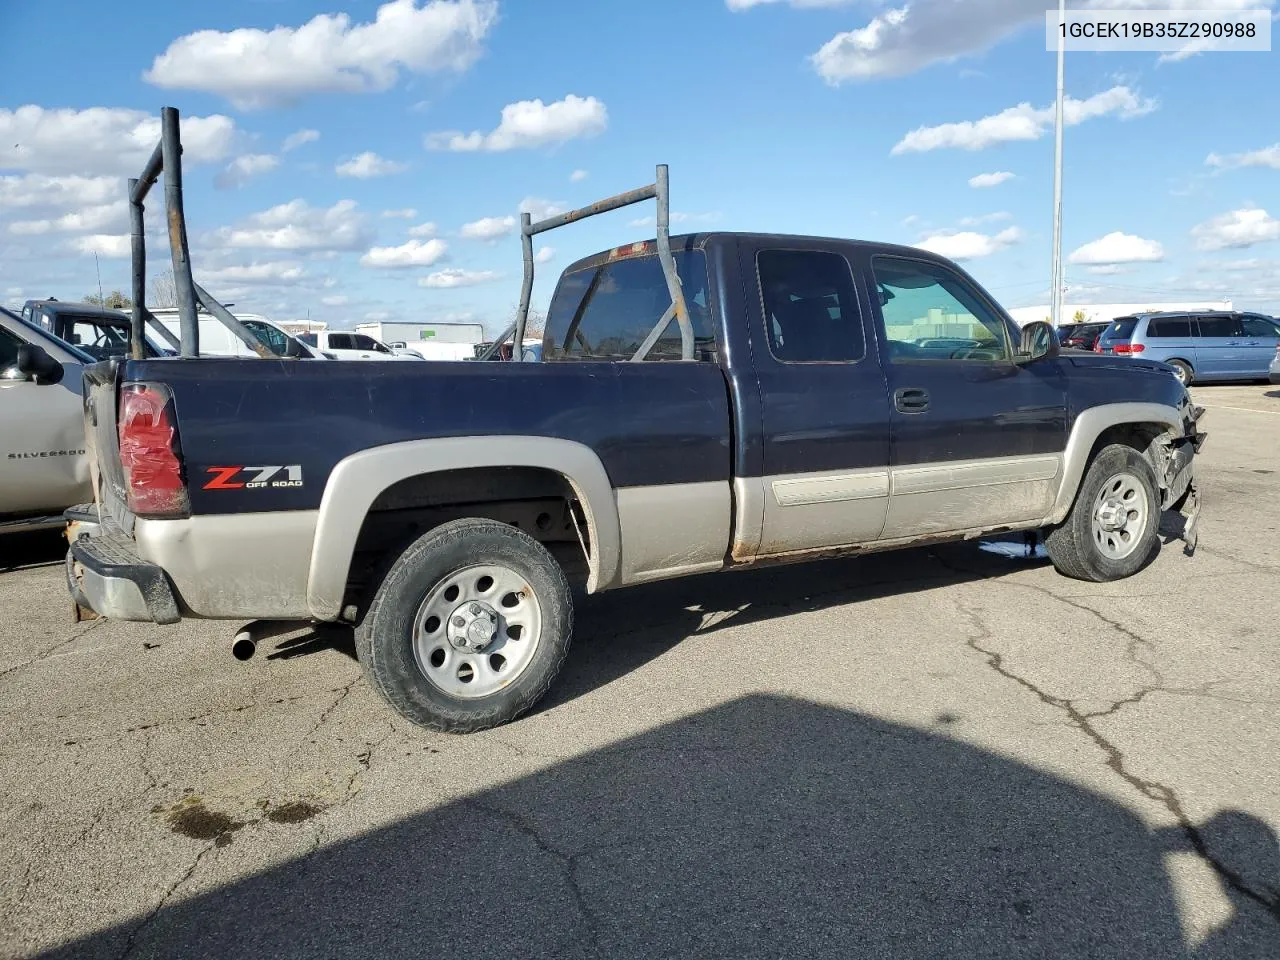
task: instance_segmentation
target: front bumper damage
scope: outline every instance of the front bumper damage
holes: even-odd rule
[[[1185,405],[1185,413],[1182,435],[1178,436],[1170,432],[1158,439],[1153,452],[1162,491],[1162,508],[1175,510],[1181,513],[1184,519],[1180,537],[1184,542],[1184,552],[1189,556],[1194,554],[1198,541],[1198,522],[1202,506],[1202,496],[1194,481],[1194,460],[1208,435],[1201,430],[1201,422],[1205,412],[1204,407],[1194,406],[1188,401]]]

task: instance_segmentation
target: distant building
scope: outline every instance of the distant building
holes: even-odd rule
[[[327,329],[327,323],[322,321],[313,321],[305,320],[276,321],[277,325],[282,329],[291,334],[295,335],[303,333],[319,332]]]
[[[1177,311],[1229,311],[1233,309],[1232,301],[1228,299],[1212,301],[1175,301],[1167,302],[1155,301],[1097,304],[1063,304],[1061,322],[1065,324],[1076,322],[1108,322],[1118,317],[1146,312]],[[1048,304],[1008,309],[1009,313],[1020,326],[1036,320],[1050,321],[1051,308]]]

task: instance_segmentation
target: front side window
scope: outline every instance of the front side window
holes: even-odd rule
[[[1243,336],[1240,318],[1228,316],[1199,317],[1199,336],[1203,338],[1226,338]]]
[[[244,326],[248,329],[262,342],[277,355],[285,355],[287,346],[287,337],[283,332],[268,324],[257,321],[244,321]]]
[[[351,335],[343,333],[330,333],[328,339],[328,345],[330,349],[337,350],[346,350],[355,349],[353,345]]]
[[[1155,339],[1162,339],[1169,338],[1178,339],[1191,337],[1191,321],[1187,318],[1151,319],[1148,324],[1147,337]]]
[[[970,285],[946,268],[932,263],[886,257],[875,257],[871,262],[892,363],[924,360],[1005,362],[1010,359],[1008,331],[1004,320],[982,301]]]
[[[769,349],[776,359],[786,363],[821,362],[855,362],[865,357],[865,335],[848,262],[838,254],[817,251],[769,250],[758,253],[757,264]]]
[[[1241,322],[1244,336],[1254,338],[1273,339],[1277,337],[1277,330],[1274,324],[1260,317],[1245,316],[1241,318]]]
[[[5,375],[16,367],[18,350],[25,342],[5,328],[0,327],[0,378],[10,378],[17,375],[15,370],[10,377]]]
[[[634,355],[672,302],[658,256],[654,254],[611,261],[564,275],[556,289],[544,327],[543,354],[545,360],[587,360],[626,361]],[[695,336],[695,357],[701,358],[716,347],[707,296],[707,272],[705,258],[701,250],[686,250],[673,253]],[[678,360],[681,356],[681,335],[674,317],[645,359],[652,360]]]
[[[366,335],[355,334],[352,337],[355,349],[376,352],[378,351],[379,345],[370,337]]]

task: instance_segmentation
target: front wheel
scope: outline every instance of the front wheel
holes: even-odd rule
[[[1146,564],[1156,546],[1160,512],[1160,500],[1153,472],[1147,461],[1132,447],[1114,443],[1104,448],[1096,455],[1084,477],[1071,510],[1064,522],[1050,531],[1045,538],[1046,550],[1056,569],[1064,575],[1083,580],[1101,582],[1123,579],[1137,572]]]
[[[570,645],[573,620],[571,589],[558,563],[543,546],[527,534],[508,525],[487,519],[462,519],[434,528],[409,546],[391,566],[357,632],[357,652],[366,677],[393,708],[415,724],[438,731],[473,732],[506,723],[528,710],[544,695],[560,669]]]

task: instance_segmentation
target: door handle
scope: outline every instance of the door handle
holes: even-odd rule
[[[894,393],[894,401],[895,407],[899,412],[912,414],[926,412],[929,407],[929,395],[927,391],[921,388],[899,388]]]

